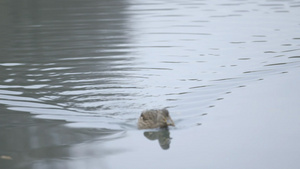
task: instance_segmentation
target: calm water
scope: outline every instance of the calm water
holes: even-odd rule
[[[236,88],[243,87],[252,82],[263,79],[270,75],[285,73],[292,69],[300,66],[300,1],[253,1],[249,0],[223,1],[194,0],[190,1],[168,1],[116,0],[112,1],[98,0],[62,0],[58,1],[24,0],[6,0],[0,2],[0,117],[0,168],[65,168],[69,163],[76,164],[78,158],[92,159],[96,157],[102,159],[106,156],[121,152],[105,147],[93,155],[92,148],[88,150],[81,148],[95,140],[102,142],[106,142],[126,136],[127,131],[135,131],[137,118],[143,109],[168,107],[176,124],[174,131],[193,127],[202,123],[206,110],[214,107],[215,103]],[[169,149],[171,131],[163,131],[158,133],[144,133],[144,139],[158,139],[162,149]],[[90,156],[75,156],[82,149],[91,152]],[[99,168],[106,167],[104,160],[96,162]],[[72,168],[81,168],[83,166],[71,165]]]

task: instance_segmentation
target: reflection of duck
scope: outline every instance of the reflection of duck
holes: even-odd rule
[[[144,136],[150,140],[154,140],[158,139],[160,145],[162,149],[166,150],[169,149],[171,141],[170,134],[169,130],[167,129],[162,129],[164,130],[154,131],[148,131],[144,132]]]
[[[166,128],[169,126],[175,126],[175,125],[169,114],[169,111],[166,109],[150,109],[152,110],[147,110],[142,112],[139,118],[138,123],[138,128],[141,129],[160,128]]]

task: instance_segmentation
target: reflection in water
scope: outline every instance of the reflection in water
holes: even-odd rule
[[[0,114],[0,169],[11,168],[39,169],[42,168],[74,168],[73,159],[86,158],[91,157],[91,153],[96,153],[92,150],[87,151],[89,143],[94,142],[98,142],[98,150],[102,153],[97,155],[100,167],[105,163],[102,160],[106,154],[114,154],[117,150],[109,150],[105,147],[101,146],[102,143],[113,138],[119,138],[124,136],[125,133],[115,130],[88,128],[70,128],[65,126],[66,122],[62,120],[46,120],[33,118],[29,113],[21,112],[16,112],[8,110],[2,110]],[[66,159],[70,159],[69,163],[68,161],[63,162],[65,158]]]
[[[170,148],[171,139],[169,130],[167,129],[161,129],[157,131],[146,131],[144,132],[144,136],[150,140],[158,140],[159,144],[162,149],[166,150]]]

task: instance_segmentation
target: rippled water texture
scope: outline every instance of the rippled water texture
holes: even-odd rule
[[[20,139],[31,139],[30,134],[50,129],[49,134],[59,130],[80,131],[84,133],[71,136],[64,140],[73,140],[78,143],[101,135],[105,136],[113,134],[112,138],[118,138],[121,134],[114,135],[115,131],[135,130],[137,118],[143,109],[168,107],[178,129],[187,128],[200,124],[206,109],[213,107],[215,103],[235,88],[246,86],[253,81],[262,80],[269,75],[283,73],[300,66],[300,19],[300,1],[275,1],[270,0],[258,1],[245,0],[241,1],[195,1],[168,1],[116,0],[112,1],[98,0],[54,0],[50,1],[30,0],[6,0],[0,2],[0,107],[3,125],[18,125],[11,121],[22,122],[21,112],[28,112],[35,117],[23,126],[28,134]],[[63,142],[63,139],[50,142],[56,146]],[[43,127],[37,129],[29,127],[33,124]],[[92,131],[81,128],[94,128]],[[10,135],[5,131],[3,135]],[[32,140],[27,144],[34,144]]]

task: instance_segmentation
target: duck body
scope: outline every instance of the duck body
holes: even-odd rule
[[[169,126],[175,126],[175,125],[172,119],[169,114],[169,111],[166,109],[149,109],[151,110],[146,110],[142,112],[138,120],[138,128],[141,129],[145,129],[162,128],[166,128]]]

